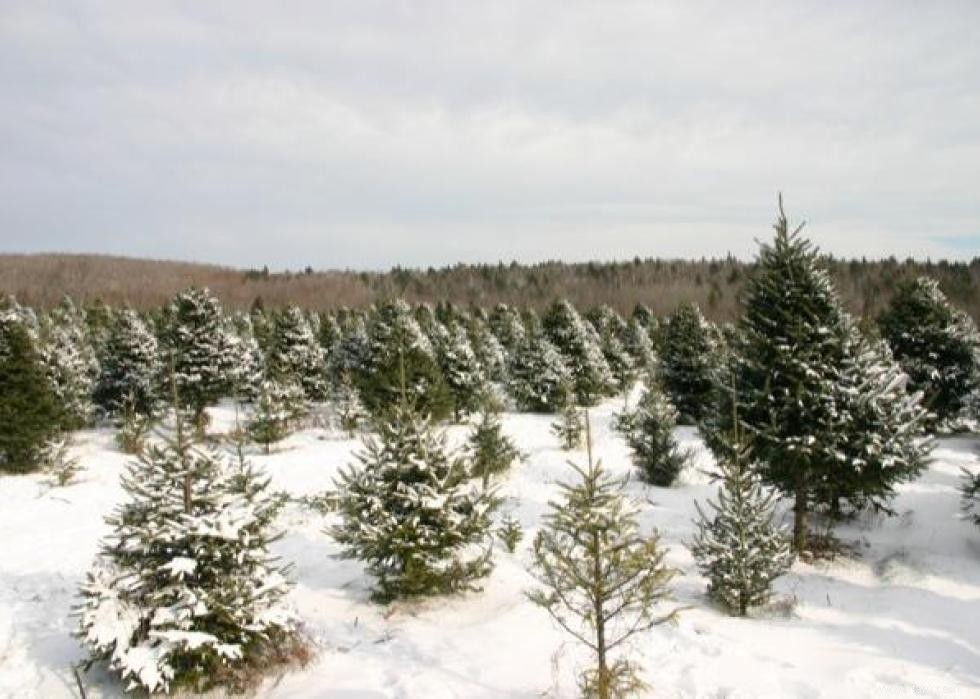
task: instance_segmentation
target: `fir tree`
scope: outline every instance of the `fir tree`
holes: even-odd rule
[[[267,482],[245,464],[229,465],[216,455],[202,451],[187,439],[178,416],[176,436],[163,445],[151,444],[139,461],[131,465],[121,481],[128,498],[107,521],[112,530],[81,590],[78,635],[89,649],[92,662],[103,662],[131,688],[153,693],[187,689],[195,692],[226,684],[232,692],[242,692],[241,677],[249,668],[287,659],[290,649],[301,647],[294,620],[282,604],[289,587],[284,570],[268,552],[273,538],[270,512],[279,504],[267,491]]]
[[[266,359],[259,342],[254,332],[251,320],[247,315],[238,327],[235,335],[229,337],[229,343],[238,361],[232,373],[232,393],[238,401],[253,402],[257,400],[261,391],[262,385],[268,373]]]
[[[46,366],[48,378],[62,404],[61,419],[61,428],[68,430],[78,429],[92,424],[95,416],[93,398],[95,383],[99,373],[99,365],[93,348],[88,339],[84,318],[67,296],[61,303],[40,325],[39,344],[38,348]]]
[[[602,353],[598,337],[591,325],[586,324],[571,304],[566,299],[554,303],[542,320],[542,324],[550,340],[562,354],[565,359],[573,384],[576,401],[584,406],[594,405],[602,396],[610,394],[615,386],[615,379]]]
[[[623,496],[624,481],[612,479],[599,463],[593,463],[589,442],[587,469],[571,464],[581,481],[574,484],[560,483],[562,498],[551,503],[542,528],[534,540],[532,573],[543,586],[529,593],[530,600],[547,610],[558,625],[596,653],[596,666],[583,674],[581,684],[583,695],[603,699],[632,695],[644,686],[638,675],[639,668],[624,658],[614,659],[611,655],[634,635],[673,618],[677,611],[659,617],[654,614],[655,605],[670,596],[668,584],[675,572],[664,565],[665,550],[661,548],[656,534],[646,537],[639,532],[636,509]]]
[[[305,395],[303,389],[296,383],[283,383],[273,380],[266,380],[261,384],[258,397],[255,403],[252,416],[245,428],[252,439],[264,447],[266,454],[270,453],[271,445],[280,441],[289,435],[295,424],[306,412]]]
[[[960,488],[961,496],[961,508],[965,517],[975,525],[980,526],[980,472],[976,473],[972,473],[964,468],[962,472],[962,480]]]
[[[353,438],[356,432],[368,421],[369,413],[361,400],[359,392],[348,375],[343,375],[333,390],[332,401],[334,412],[337,418],[340,428],[346,432],[349,438]]]
[[[653,374],[658,370],[656,354],[653,343],[645,327],[634,317],[629,322],[624,334],[623,347],[631,359],[638,376],[643,379]]]
[[[470,413],[476,408],[480,390],[485,383],[482,370],[464,329],[458,325],[447,327],[438,321],[434,321],[431,336],[436,359],[452,399],[454,421],[458,423],[462,416]]]
[[[300,384],[308,400],[324,400],[328,392],[325,376],[325,355],[307,318],[298,307],[289,307],[276,315],[272,337],[272,342],[267,361],[267,373],[270,377],[282,382]]]
[[[470,343],[477,360],[482,369],[485,380],[500,384],[506,383],[508,377],[507,368],[507,353],[502,344],[490,330],[486,322],[478,317],[473,317],[468,326]]]
[[[466,446],[473,476],[482,478],[485,487],[489,486],[490,476],[506,471],[516,459],[520,458],[520,453],[511,439],[503,433],[499,411],[490,406],[485,406],[481,412],[479,420],[475,425],[468,438]]]
[[[35,341],[26,324],[15,311],[0,311],[0,426],[0,472],[13,473],[27,473],[38,468],[46,446],[60,431],[62,404],[45,374],[45,366],[35,347]]]
[[[924,393],[924,403],[940,422],[950,421],[958,415],[967,396],[980,385],[980,336],[974,323],[966,314],[952,307],[935,280],[923,277],[900,285],[889,306],[879,319],[879,325],[896,358],[910,378],[910,390]]]
[[[488,322],[491,330],[507,354],[508,361],[512,361],[513,357],[524,343],[526,338],[526,332],[519,313],[505,304],[497,304],[490,314]]]
[[[358,462],[344,470],[337,481],[337,500],[342,522],[329,531],[344,550],[342,556],[366,562],[368,572],[376,578],[378,599],[388,601],[404,597],[445,593],[471,588],[475,580],[490,574],[492,546],[491,515],[496,502],[486,490],[478,490],[468,481],[465,463],[447,451],[444,434],[434,433],[428,420],[402,400],[379,425],[379,437],[365,440],[365,451],[358,455]]]
[[[551,431],[558,439],[562,449],[567,451],[577,449],[582,446],[585,433],[584,416],[583,411],[575,406],[573,399],[569,396],[564,401],[565,405],[558,418],[551,426]]]
[[[933,444],[924,434],[927,414],[921,403],[921,394],[907,392],[908,377],[896,361],[885,341],[867,339],[853,319],[845,314],[841,337],[842,357],[834,392],[835,409],[830,431],[833,441],[827,445],[828,469],[822,494],[817,495],[818,501],[828,506],[831,514],[838,515],[844,501],[857,511],[868,506],[891,513],[887,503],[895,496],[895,485],[913,480],[921,473]]]
[[[691,545],[691,551],[702,574],[708,578],[708,595],[736,614],[745,617],[749,608],[766,604],[771,596],[773,581],[785,573],[792,564],[793,558],[787,534],[774,525],[774,492],[765,490],[751,460],[751,453],[739,437],[737,415],[733,421],[736,427],[731,440],[733,457],[720,460],[715,478],[721,481],[716,502],[708,501],[710,514],[706,513],[699,503],[695,503],[699,517],[697,524],[698,530]]]
[[[754,275],[749,279],[745,292],[745,309],[741,324],[743,339],[739,348],[737,390],[746,439],[758,461],[763,480],[794,500],[794,547],[798,553],[807,548],[809,512],[828,477],[832,458],[828,453],[836,444],[837,428],[835,394],[843,358],[842,342],[844,314],[827,274],[818,267],[818,253],[800,233],[801,226],[791,233],[781,205],[774,242],[762,246]]]
[[[551,342],[547,340],[541,331],[529,333],[510,361],[509,368],[508,392],[516,404],[519,410],[532,412],[553,413],[562,408],[566,399],[565,387],[571,379],[568,369],[561,355]]]
[[[663,393],[655,385],[650,387],[644,392],[635,409],[624,423],[627,444],[631,451],[634,464],[638,469],[643,480],[650,484],[665,487],[672,484],[690,456],[680,449],[673,435],[673,430],[677,421],[677,412]]]
[[[435,354],[430,341],[421,331],[405,301],[384,302],[373,310],[367,332],[368,340],[364,361],[358,371],[356,383],[364,403],[373,415],[378,416],[384,413],[400,400],[403,385],[407,390],[409,401],[419,410],[437,421],[447,418],[452,409],[452,397],[436,361]]]
[[[95,398],[98,404],[110,414],[117,415],[128,409],[144,416],[150,416],[155,412],[157,401],[157,386],[161,371],[157,340],[137,313],[129,309],[124,309],[115,314],[107,330],[107,335],[101,361],[101,371],[95,390]]]
[[[713,329],[695,304],[684,304],[673,313],[665,324],[661,380],[663,386],[677,410],[681,420],[687,423],[696,423],[704,419],[715,399],[713,392],[717,378],[719,355]]]
[[[172,372],[177,392],[183,407],[192,410],[194,423],[199,428],[203,428],[206,408],[228,394],[233,388],[235,357],[221,307],[217,299],[206,289],[191,288],[175,296],[166,310],[161,333],[161,348],[166,372]]]

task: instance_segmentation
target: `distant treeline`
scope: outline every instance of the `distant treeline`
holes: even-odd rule
[[[666,315],[683,302],[696,302],[710,320],[723,321],[735,318],[742,282],[755,265],[732,258],[685,260],[639,259],[612,263],[460,264],[442,268],[410,269],[396,267],[387,272],[323,271],[269,272],[191,263],[89,255],[42,254],[34,255],[0,255],[0,294],[12,294],[22,303],[39,308],[52,308],[66,294],[83,303],[101,300],[113,306],[129,305],[138,311],[160,306],[177,292],[190,286],[208,286],[228,309],[247,309],[257,302],[270,308],[294,305],[317,311],[365,307],[380,299],[400,297],[414,303],[448,300],[457,304],[489,307],[497,303],[541,309],[560,296],[582,309],[607,304],[625,315],[639,302],[648,306],[658,315]],[[837,290],[851,310],[867,318],[877,315],[901,280],[926,275],[935,278],[952,302],[980,322],[980,256],[969,262],[895,260],[843,260],[828,256],[822,262],[831,273]]]

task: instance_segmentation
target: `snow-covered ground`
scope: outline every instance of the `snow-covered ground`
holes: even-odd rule
[[[693,532],[694,501],[714,494],[701,471],[712,461],[693,430],[681,428],[677,435],[695,454],[679,485],[666,490],[632,482],[628,490],[644,504],[644,525],[658,528],[670,550],[668,562],[683,572],[675,579],[676,605],[688,607],[675,626],[660,626],[640,636],[632,649],[657,697],[980,697],[980,530],[958,518],[959,468],[980,469],[979,442],[968,439],[941,440],[930,469],[919,481],[901,488],[896,518],[870,517],[837,529],[840,537],[855,544],[860,554],[830,563],[797,564],[777,585],[783,603],[752,619],[733,619],[705,602],[704,587],[685,544]],[[498,546],[495,569],[481,592],[384,609],[369,600],[369,582],[358,563],[333,558],[338,549],[322,531],[330,520],[300,505],[289,505],[280,522],[287,532],[276,550],[295,565],[292,601],[320,649],[310,666],[269,680],[259,693],[275,697],[397,697],[442,698],[575,696],[575,676],[587,658],[523,593],[534,583],[526,571],[528,548],[557,482],[572,475],[566,460],[585,456],[558,451],[547,416],[507,415],[503,425],[527,457],[503,482],[504,510],[521,520],[526,536],[513,556]],[[0,697],[77,697],[71,666],[82,657],[69,615],[78,585],[93,558],[105,527],[102,520],[121,496],[117,478],[128,457],[116,451],[110,430],[79,432],[75,450],[85,468],[76,485],[51,489],[41,476],[0,477]],[[359,444],[312,428],[290,437],[270,457],[256,453],[252,460],[268,469],[275,487],[296,496],[322,493]],[[626,473],[631,469],[625,446],[609,425],[616,401],[592,410],[596,452],[611,471]],[[95,668],[83,676],[89,696],[118,696],[120,688]],[[214,428],[220,431],[232,414],[224,408],[215,411]],[[466,430],[452,427],[450,437],[459,442]]]

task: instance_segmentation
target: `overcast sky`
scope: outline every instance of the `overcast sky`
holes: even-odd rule
[[[209,261],[241,266],[378,268],[505,260],[566,260],[753,255],[756,238],[768,236],[779,189],[791,218],[806,218],[810,235],[825,251],[844,256],[980,256],[980,2],[532,2],[243,2],[60,2],[0,0],[0,252],[77,251]]]

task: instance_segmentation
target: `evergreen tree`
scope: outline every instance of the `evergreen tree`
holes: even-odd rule
[[[327,373],[330,383],[335,387],[339,386],[346,381],[353,381],[359,376],[367,372],[369,349],[369,342],[365,320],[361,314],[350,313],[339,323],[341,335],[327,354]]]
[[[967,396],[980,385],[980,336],[974,323],[966,314],[952,307],[935,280],[923,277],[900,285],[889,306],[879,319],[879,326],[895,357],[910,378],[910,390],[923,392],[926,406],[940,422],[950,421],[958,415]]]
[[[781,493],[794,498],[794,549],[801,552],[808,546],[808,524],[810,508],[827,481],[832,457],[827,453],[837,444],[835,394],[842,364],[843,311],[826,272],[818,268],[818,254],[810,242],[799,235],[802,226],[791,233],[781,205],[774,242],[762,246],[754,272],[745,289],[745,310],[740,325],[743,337],[739,351],[736,386],[747,445],[752,449],[765,482],[776,487]]]
[[[623,347],[631,359],[638,376],[641,380],[646,380],[658,371],[657,357],[652,340],[645,327],[634,317],[629,322],[624,334]]]
[[[610,394],[615,386],[615,379],[602,353],[599,339],[591,325],[586,324],[571,304],[566,299],[554,303],[541,321],[550,340],[563,355],[570,373],[577,402],[584,406],[594,405],[602,396]]]
[[[238,361],[232,373],[232,393],[239,401],[252,402],[257,400],[261,391],[262,385],[268,373],[265,356],[255,335],[250,317],[246,316],[238,328],[236,334],[229,338],[229,343]]]
[[[677,409],[681,420],[688,423],[697,423],[705,418],[715,399],[713,391],[716,383],[719,358],[718,349],[713,330],[696,305],[684,303],[669,317],[665,325],[661,381],[671,400]]]
[[[571,464],[581,481],[574,484],[560,483],[562,498],[551,503],[542,528],[534,540],[532,573],[543,586],[528,594],[531,600],[548,611],[558,625],[593,651],[596,657],[596,666],[583,674],[581,684],[583,695],[603,699],[632,695],[643,687],[636,665],[623,658],[614,660],[611,654],[632,636],[673,618],[677,611],[661,617],[654,615],[654,605],[670,596],[668,584],[675,572],[664,565],[665,550],[661,548],[656,534],[646,537],[639,532],[636,509],[623,496],[624,481],[612,479],[599,463],[593,463],[590,444],[587,470]]]
[[[976,525],[980,527],[980,472],[975,474],[963,468],[962,475],[962,482],[960,487],[961,497],[961,508],[966,518]]]
[[[510,438],[503,433],[499,411],[490,406],[485,405],[479,418],[468,438],[466,446],[473,476],[481,477],[485,488],[489,485],[490,476],[506,471],[516,459],[520,458],[520,453]]]
[[[325,355],[307,318],[298,307],[290,307],[275,315],[272,342],[267,361],[267,373],[270,377],[282,382],[300,384],[308,400],[325,400],[327,393],[327,387],[325,375]]]
[[[187,689],[195,693],[225,684],[233,692],[241,692],[243,671],[287,659],[291,649],[301,647],[294,620],[282,604],[289,587],[284,570],[268,550],[276,535],[271,529],[272,514],[279,502],[267,492],[267,482],[245,464],[227,465],[218,455],[202,451],[187,439],[178,417],[176,436],[163,445],[151,444],[137,463],[131,465],[121,481],[128,498],[107,521],[112,530],[81,590],[78,635],[91,652],[91,662],[102,661],[130,687],[152,693]]]
[[[206,290],[191,288],[175,296],[166,310],[160,340],[165,372],[168,376],[172,372],[177,392],[183,407],[192,410],[195,425],[203,428],[206,408],[228,394],[233,388],[234,368],[237,361],[219,301]]]
[[[646,329],[649,337],[653,341],[659,333],[659,323],[657,318],[649,307],[641,303],[637,303],[631,315],[631,320],[635,320],[641,326]]]
[[[454,421],[458,423],[462,416],[471,413],[476,407],[480,392],[485,383],[482,369],[470,344],[464,328],[458,325],[446,326],[435,320],[431,336],[436,360],[452,399]]]
[[[117,415],[129,408],[142,416],[151,416],[155,411],[157,400],[157,383],[161,373],[157,339],[134,310],[124,309],[115,314],[108,328],[101,364],[101,372],[95,390],[95,398],[98,404],[110,414]]]
[[[470,588],[476,579],[488,575],[491,569],[492,538],[491,516],[495,503],[490,494],[469,484],[465,463],[447,451],[444,434],[434,433],[428,420],[402,400],[379,425],[378,439],[368,438],[357,463],[344,470],[337,481],[338,507],[343,521],[329,532],[344,548],[343,556],[366,562],[368,572],[377,579],[377,598],[388,601],[402,597],[445,593]]]
[[[823,495],[818,497],[835,515],[839,513],[842,500],[857,509],[869,506],[889,512],[887,501],[895,496],[895,485],[913,480],[921,473],[933,443],[924,436],[926,413],[920,402],[921,395],[907,391],[908,377],[894,359],[886,342],[866,338],[852,318],[845,315],[842,330],[842,357],[834,392],[835,407],[830,433],[834,441],[827,445],[828,466]]]
[[[585,430],[583,411],[575,406],[574,401],[570,395],[564,399],[564,406],[557,420],[551,425],[551,431],[558,439],[563,450],[574,450],[582,446]],[[566,389],[566,395],[571,392]]]
[[[15,310],[1,310],[0,315],[0,427],[0,473],[27,473],[38,468],[48,442],[56,437],[60,431],[62,404],[46,376],[45,366],[35,347],[35,341],[27,325]]]
[[[266,454],[270,453],[271,445],[280,441],[289,435],[295,424],[306,412],[305,395],[303,390],[297,383],[283,383],[273,380],[266,380],[261,384],[258,396],[253,409],[253,414],[247,425],[247,430],[252,439],[264,447]]]
[[[361,399],[359,392],[348,375],[343,375],[333,389],[332,402],[335,414],[339,423],[340,428],[346,432],[351,439],[355,434],[368,420],[369,414]]]
[[[539,331],[529,333],[510,361],[509,368],[508,392],[515,402],[520,411],[552,413],[563,407],[566,397],[565,387],[571,379],[569,372],[563,358],[556,348]]]
[[[708,578],[708,595],[736,614],[745,617],[749,608],[767,603],[771,596],[772,582],[788,570],[794,560],[787,534],[774,525],[774,493],[763,489],[761,480],[751,461],[750,451],[739,437],[737,416],[734,421],[736,427],[730,441],[733,447],[733,457],[720,459],[716,479],[721,480],[716,502],[708,501],[710,515],[695,503],[699,517],[697,524],[698,530],[691,545],[691,551],[702,574]]]
[[[487,381],[503,384],[508,380],[507,367],[507,361],[508,355],[502,344],[491,331],[487,323],[479,317],[473,317],[468,325],[470,343],[477,360],[483,371],[484,377]]]
[[[436,361],[434,350],[428,338],[423,334],[406,303],[400,300],[381,304],[372,311],[368,329],[368,342],[365,359],[358,372],[356,383],[364,403],[373,415],[378,416],[391,409],[392,405],[399,401],[404,387],[408,393],[408,400],[419,410],[437,421],[447,418],[452,409],[452,397]]]
[[[666,487],[672,484],[689,458],[689,454],[679,448],[673,434],[677,419],[677,412],[663,393],[655,386],[651,386],[644,392],[635,409],[624,424],[626,428],[626,441],[631,451],[634,464],[638,469],[643,480],[649,484]]]
[[[62,404],[61,419],[61,428],[68,430],[78,429],[92,424],[95,416],[93,398],[95,383],[99,373],[99,365],[93,348],[88,339],[87,330],[83,316],[67,296],[61,303],[40,325],[39,350],[47,369],[48,379]]]
[[[497,304],[489,315],[489,324],[491,330],[507,353],[508,361],[512,361],[513,357],[524,344],[526,337],[526,332],[519,313],[505,304]]]

